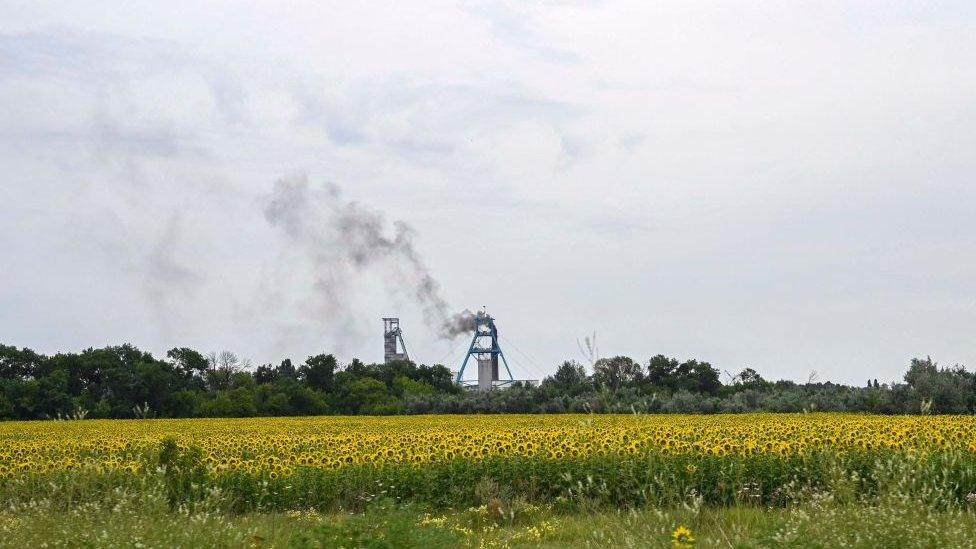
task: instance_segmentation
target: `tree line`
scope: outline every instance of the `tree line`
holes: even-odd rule
[[[467,390],[454,383],[452,372],[443,365],[418,365],[406,360],[368,365],[356,359],[341,365],[332,354],[315,354],[296,366],[290,359],[255,367],[231,352],[204,354],[189,348],[173,348],[161,359],[128,344],[47,356],[25,348],[0,345],[0,419],[282,416],[336,414],[509,413],[605,412],[610,413],[711,413],[833,411],[885,413],[971,413],[976,411],[976,376],[959,366],[944,369],[929,358],[912,360],[902,382],[883,384],[874,379],[859,387],[825,382],[768,381],[750,367],[724,378],[711,363],[656,355],[643,364],[623,356],[595,360],[589,369],[576,362],[566,361],[537,385],[516,382],[487,392]]]

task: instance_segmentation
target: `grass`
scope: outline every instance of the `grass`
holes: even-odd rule
[[[825,485],[785,487],[782,503],[772,504],[751,496],[750,485],[739,486],[740,500],[727,506],[710,503],[692,488],[678,504],[629,506],[608,505],[604,499],[586,490],[573,490],[548,501],[533,500],[491,479],[483,479],[471,488],[476,504],[445,506],[378,496],[349,509],[275,508],[241,511],[235,492],[196,482],[206,479],[159,474],[110,478],[80,474],[8,480],[0,491],[0,547],[548,547],[672,547],[672,534],[680,525],[689,529],[697,547],[967,547],[976,539],[976,493],[959,502],[956,493],[962,486],[917,481],[917,462],[896,460],[876,467],[872,492],[859,492],[858,472],[838,471]],[[189,498],[174,498],[174,494],[193,495]]]
[[[697,547],[971,547],[976,536],[976,522],[972,511],[938,509],[897,498],[858,505],[838,504],[825,494],[790,508],[722,507],[687,505],[661,509],[605,509],[597,511],[558,511],[548,507],[489,505],[434,514],[419,507],[378,501],[359,513],[321,513],[314,511],[231,513],[214,509],[171,510],[164,493],[117,493],[111,502],[80,504],[64,512],[42,502],[0,513],[0,547],[428,547],[672,547],[671,534],[679,524],[690,528]]]

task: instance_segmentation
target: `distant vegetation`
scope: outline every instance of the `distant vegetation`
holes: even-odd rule
[[[595,360],[591,374],[582,365],[567,360],[537,386],[518,383],[488,392],[468,391],[456,385],[448,368],[441,365],[427,366],[405,361],[386,364],[365,364],[357,360],[341,366],[333,355],[315,354],[296,366],[290,360],[254,367],[229,352],[206,356],[189,348],[172,348],[163,359],[127,345],[45,356],[26,349],[0,345],[0,419],[281,416],[323,414],[522,413],[599,412],[622,413],[709,413],[833,411],[885,413],[970,413],[976,410],[976,376],[961,367],[941,368],[929,358],[912,360],[902,383],[882,384],[872,379],[860,388],[824,382],[768,381],[751,368],[723,377],[710,363],[693,360],[682,361],[657,354],[643,364],[622,356]]]

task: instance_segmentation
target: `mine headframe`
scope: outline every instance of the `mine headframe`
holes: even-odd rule
[[[493,318],[484,311],[479,311],[474,318],[474,330],[471,343],[456,377],[456,382],[465,385],[471,386],[475,383],[463,381],[463,374],[470,358],[474,357],[478,367],[478,377],[476,385],[478,389],[486,390],[496,386],[510,384],[514,379],[504,354],[498,342],[498,331]],[[499,380],[499,359],[506,369],[507,379]]]
[[[392,317],[382,318],[384,325],[384,362],[410,360],[403,340],[401,328],[399,326],[399,318]]]

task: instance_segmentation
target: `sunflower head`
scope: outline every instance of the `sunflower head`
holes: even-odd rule
[[[672,545],[676,548],[691,547],[695,542],[695,538],[694,538],[691,530],[687,527],[683,525],[678,525],[671,534]]]

